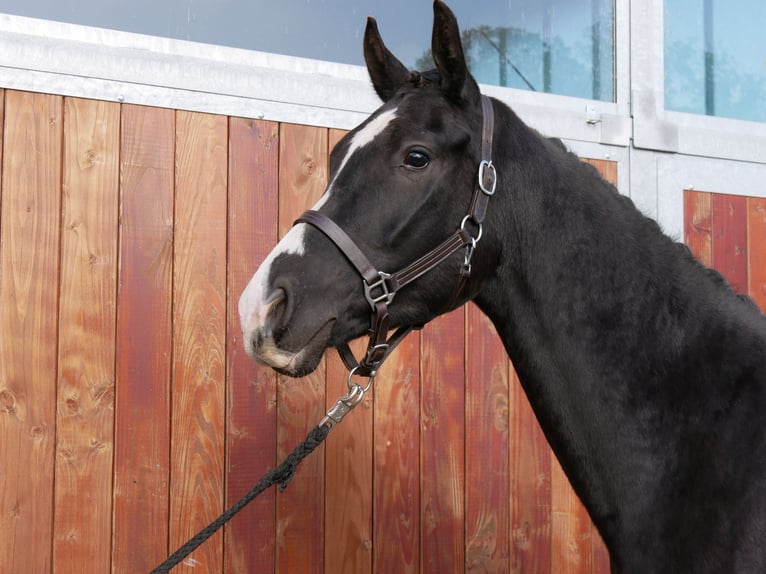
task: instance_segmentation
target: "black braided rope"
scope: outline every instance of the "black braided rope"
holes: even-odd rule
[[[229,520],[262,492],[274,484],[279,484],[279,491],[283,493],[295,472],[299,463],[318,446],[322,443],[333,426],[325,425],[315,427],[310,431],[305,440],[292,451],[281,464],[269,472],[244,496],[236,503],[226,510],[210,524],[199,532],[186,543],[180,547],[150,574],[166,574],[199,546],[207,540]]]

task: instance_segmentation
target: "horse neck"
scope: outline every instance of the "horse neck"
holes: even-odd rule
[[[530,157],[499,159],[498,173],[508,184],[493,197],[496,220],[510,222],[502,239],[502,257],[495,276],[485,284],[476,302],[495,324],[543,430],[569,478],[607,540],[614,535],[611,523],[632,510],[616,507],[616,500],[644,500],[658,469],[662,467],[656,447],[634,412],[628,412],[639,387],[660,385],[677,344],[672,340],[680,326],[669,325],[664,340],[647,345],[645,330],[638,327],[648,313],[661,312],[669,293],[656,285],[657,274],[671,275],[678,262],[679,249],[659,233],[658,228],[584,165],[552,143],[536,137],[525,143]]]

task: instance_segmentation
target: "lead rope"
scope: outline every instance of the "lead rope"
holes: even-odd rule
[[[318,425],[309,432],[305,440],[292,451],[280,465],[265,474],[254,487],[237,502],[226,510],[217,518],[180,547],[161,564],[152,570],[150,574],[165,574],[181,562],[198,547],[206,541],[227,522],[255,498],[272,485],[279,484],[279,491],[284,493],[300,462],[320,445],[335,426],[356,406],[362,401],[366,393],[371,387],[374,376],[369,377],[368,384],[364,387],[352,381],[353,371],[347,379],[349,393],[340,398]]]

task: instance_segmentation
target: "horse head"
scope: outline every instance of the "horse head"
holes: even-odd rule
[[[403,268],[443,242],[463,224],[467,244],[477,237],[477,222],[464,222],[471,204],[482,156],[483,100],[476,83],[468,71],[455,16],[441,0],[435,0],[432,52],[436,70],[412,73],[385,47],[373,18],[368,20],[364,41],[365,60],[374,87],[384,104],[340,141],[330,155],[330,184],[312,211],[333,222],[378,271],[388,272]],[[287,375],[300,376],[315,370],[326,347],[341,345],[364,334],[369,328],[370,307],[359,274],[347,257],[319,228],[301,221],[289,231],[259,267],[240,298],[239,309],[246,351],[255,359]],[[461,268],[466,266],[466,254],[460,249],[401,289],[389,306],[386,326],[420,325],[470,299],[478,291],[482,276],[491,272],[492,240],[486,230],[468,281],[460,282]]]

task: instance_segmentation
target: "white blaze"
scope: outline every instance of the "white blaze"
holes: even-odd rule
[[[376,117],[354,135],[351,141],[345,156],[340,165],[333,179],[322,196],[312,208],[314,211],[319,210],[326,203],[330,196],[331,191],[336,180],[348,162],[351,157],[356,151],[372,142],[381,133],[397,115],[397,108],[385,111]]]

